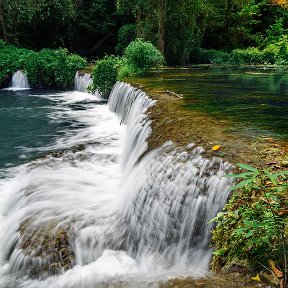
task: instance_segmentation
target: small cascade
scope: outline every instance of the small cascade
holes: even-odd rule
[[[12,77],[11,88],[20,89],[28,89],[30,88],[28,79],[27,77],[22,71],[18,70],[18,71],[14,73]]]
[[[116,113],[120,120],[120,124],[127,124],[127,137],[122,158],[123,165],[126,172],[131,170],[135,164],[140,158],[142,154],[146,151],[148,146],[146,141],[152,131],[150,126],[151,122],[147,117],[146,112],[149,107],[155,104],[155,101],[151,100],[146,93],[123,82],[118,82],[112,89],[108,102],[109,107],[112,112]]]
[[[91,77],[91,74],[85,73],[84,75],[80,75],[78,71],[75,76],[75,82],[74,86],[75,91],[84,92],[88,92],[87,88],[93,84],[93,81]]]

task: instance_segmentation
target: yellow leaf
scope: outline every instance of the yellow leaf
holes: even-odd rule
[[[215,151],[219,150],[220,146],[221,145],[216,145],[212,147],[212,150]]]
[[[259,274],[257,273],[258,274],[254,277],[251,277],[251,279],[256,281],[261,282]]]

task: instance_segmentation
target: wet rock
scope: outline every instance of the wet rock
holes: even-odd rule
[[[44,223],[39,227],[33,227],[33,223],[31,219],[22,223],[19,228],[20,240],[17,248],[21,250],[23,254],[28,260],[26,269],[28,270],[28,274],[33,278],[45,277],[49,275],[55,275],[72,268],[75,262],[75,256],[72,248],[70,242],[68,231],[63,228],[55,228],[57,227],[56,223]]]

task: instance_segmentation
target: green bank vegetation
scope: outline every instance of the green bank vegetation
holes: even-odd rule
[[[113,56],[113,55],[104,57],[103,59],[97,61],[93,70],[93,84],[92,91],[98,90],[105,98],[107,98],[113,86],[117,80],[122,80],[127,77],[132,76],[143,75],[151,69],[154,68],[158,68],[164,64],[164,58],[160,51],[149,42],[146,42],[141,39],[136,39],[130,43],[124,51],[124,55],[121,57]]]
[[[275,65],[288,65],[288,37],[285,35],[276,42],[271,43],[264,48],[260,48],[252,47],[244,49],[235,49],[230,52],[228,52],[217,50],[209,50],[200,48],[195,50],[193,56],[193,62],[203,64],[233,65]]]
[[[193,63],[195,51],[200,48],[208,50],[220,50],[224,53],[229,53],[236,49],[245,49],[253,46],[261,51],[270,45],[279,42],[283,35],[287,35],[288,27],[288,5],[286,0],[180,0],[176,1],[168,0],[63,0],[41,0],[37,1],[25,0],[1,0],[0,5],[0,38],[8,43],[38,51],[43,48],[54,48],[65,47],[69,50],[94,59],[115,53],[121,56],[125,48],[129,43],[137,38],[141,38],[152,43],[164,55],[168,65],[179,65]]]
[[[6,80],[8,81],[12,74],[18,70],[22,70],[26,73],[30,83],[32,86],[43,87],[47,87],[68,88],[72,87],[76,71],[85,67],[87,63],[85,59],[77,55],[69,53],[66,49],[59,49],[55,50],[49,49],[43,49],[38,52],[23,48],[19,48],[15,46],[7,44],[4,41],[0,40],[0,83]]]
[[[254,272],[264,271],[275,275],[276,283],[283,287],[287,284],[288,260],[288,174],[288,170],[271,172],[262,167],[258,168],[243,164],[238,164],[241,173],[228,175],[239,181],[231,188],[234,193],[228,204],[224,208],[224,212],[220,212],[212,221],[216,221],[218,225],[213,232],[213,240],[216,247],[212,264],[213,270],[218,270],[232,263],[241,264],[245,263],[248,269]]]

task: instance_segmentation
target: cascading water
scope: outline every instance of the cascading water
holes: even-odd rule
[[[18,70],[18,71],[14,73],[12,77],[11,88],[14,89],[28,89],[30,88],[28,79],[27,77],[22,71]]]
[[[55,143],[41,149],[48,152],[47,156],[5,171],[6,175],[0,182],[1,187],[0,220],[0,287],[46,288],[50,287],[67,288],[89,288],[100,287],[122,281],[121,287],[135,287],[137,282],[148,281],[150,287],[158,287],[153,277],[207,272],[211,253],[209,245],[211,225],[207,223],[223,206],[227,199],[230,180],[224,175],[230,168],[229,163],[216,159],[209,160],[202,156],[203,149],[189,145],[186,149],[176,148],[172,143],[168,143],[144,155],[147,148],[147,139],[152,131],[146,112],[149,107],[155,104],[145,93],[127,84],[118,82],[114,87],[107,105],[97,101],[92,95],[74,92],[44,96],[53,102],[53,111],[49,115],[52,122],[61,122],[73,123],[57,139]],[[112,112],[108,111],[108,106],[120,119],[121,126]]]
[[[93,83],[93,81],[90,74],[86,73],[84,75],[80,75],[78,71],[75,76],[75,78],[74,82],[75,90],[81,92],[88,92],[87,90],[89,86],[91,86]]]

